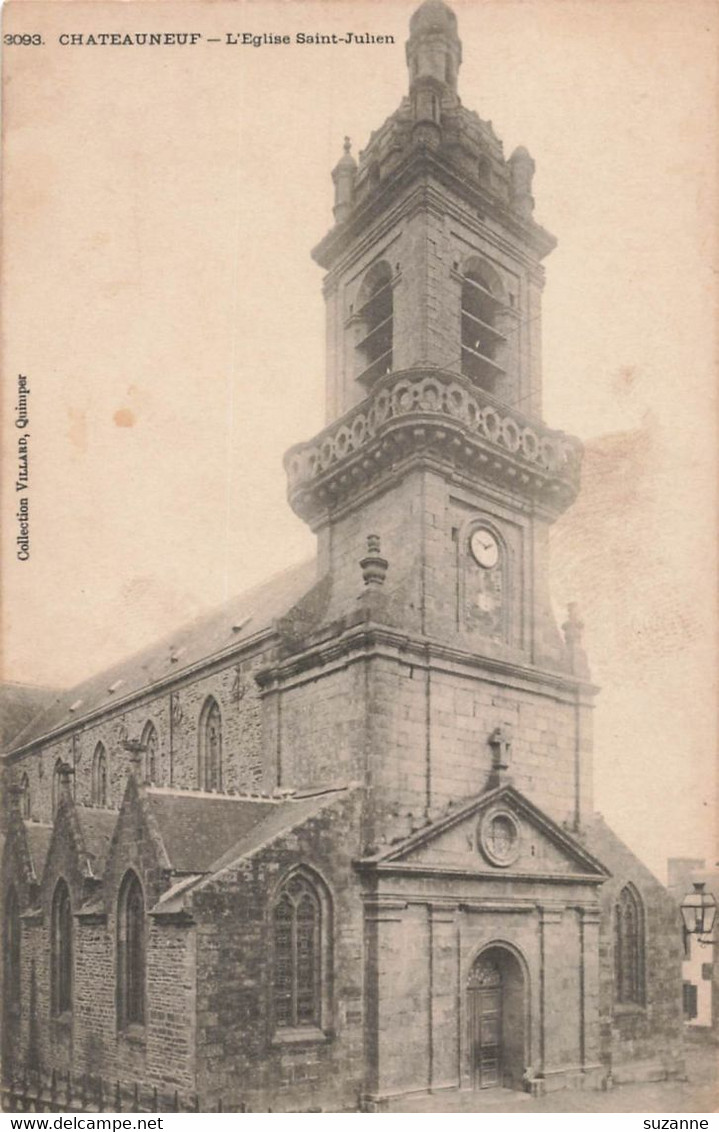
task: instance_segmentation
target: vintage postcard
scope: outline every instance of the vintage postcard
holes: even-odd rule
[[[233,0],[8,0],[3,10],[2,854],[2,1100],[4,1111],[79,1113],[714,1112],[719,998],[716,919],[715,315],[717,4],[708,0]]]

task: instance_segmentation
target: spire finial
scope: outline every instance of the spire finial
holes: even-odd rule
[[[410,91],[412,92],[417,82],[433,80],[447,93],[456,98],[457,90],[457,75],[462,56],[461,43],[458,36],[456,15],[443,0],[425,0],[410,18],[410,35],[406,45],[406,54],[410,75]]]
[[[342,223],[347,219],[352,207],[357,166],[354,158],[351,153],[351,138],[345,135],[343,145],[343,154],[332,172],[332,177],[335,187],[335,202],[333,211],[337,222]]]
[[[571,671],[576,675],[585,676],[589,674],[587,658],[582,642],[584,623],[580,616],[577,602],[569,602],[568,607],[568,616],[562,627]]]
[[[367,554],[359,561],[365,586],[378,587],[383,585],[389,564],[387,560],[381,554],[380,537],[375,534],[367,535]]]

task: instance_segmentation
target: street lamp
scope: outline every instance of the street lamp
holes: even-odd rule
[[[705,884],[701,882],[693,882],[694,891],[686,895],[683,900],[680,909],[686,933],[698,936],[698,943],[703,946],[712,946],[714,941],[700,938],[709,935],[713,932],[717,908],[717,904],[713,894],[705,892]]]

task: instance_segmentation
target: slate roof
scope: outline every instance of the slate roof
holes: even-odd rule
[[[219,858],[213,862],[211,871],[215,873],[258,849],[276,837],[309,820],[329,805],[334,804],[340,796],[346,794],[346,789],[338,788],[319,795],[290,798],[266,810],[262,821],[258,822],[244,834]]]
[[[75,724],[93,712],[145,689],[168,677],[178,675],[192,665],[221,653],[268,629],[308,592],[316,580],[316,565],[314,559],[283,571],[265,583],[248,591],[179,629],[157,644],[90,678],[74,688],[54,694],[52,704],[34,718],[13,740],[10,750],[14,751],[63,727]]]
[[[212,842],[203,838],[209,831],[200,824],[213,814],[204,804],[210,799],[189,797],[182,800],[189,802],[185,815],[192,817],[192,827],[165,846],[173,868],[178,872],[188,873],[163,894],[152,912],[173,915],[184,910],[186,896],[197,886],[211,881],[213,876],[265,845],[275,838],[301,825],[346,794],[346,788],[339,788],[317,795],[276,800],[216,799],[235,806],[234,823],[228,806],[222,828],[226,834],[233,834],[218,857],[210,861]],[[167,821],[173,813],[173,806],[162,807],[161,820]],[[155,813],[156,794],[150,802]],[[196,841],[195,833],[199,830],[201,837]],[[218,836],[215,847],[220,846]]]
[[[584,822],[580,831],[575,834],[578,841],[603,862],[611,875],[623,876],[627,870],[631,870],[632,878],[637,884],[664,889],[664,885],[607,824],[602,815],[595,813]]]
[[[231,846],[265,819],[269,810],[276,809],[281,803],[266,799],[247,799],[221,795],[160,792],[148,787],[146,796],[173,871],[184,873],[204,873]]]
[[[29,821],[24,821],[24,825],[35,879],[39,882],[42,877],[53,831],[53,826]]]
[[[179,873],[203,874],[216,871],[281,833],[306,820],[336,798],[337,791],[307,798],[292,797],[280,800],[267,798],[241,798],[229,796],[165,791],[148,787],[146,797],[173,871]]]
[[[90,862],[93,875],[99,878],[103,875],[110,845],[117,822],[118,816],[117,811],[76,805],[75,809],[82,833],[85,846]]]
[[[24,729],[44,710],[56,700],[58,690],[45,687],[11,682],[0,684],[0,750],[6,749],[20,732]]]

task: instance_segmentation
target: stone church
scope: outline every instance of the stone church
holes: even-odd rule
[[[426,0],[412,16],[406,49],[410,91],[355,161],[348,144],[334,171],[334,225],[312,254],[326,275],[327,427],[286,454],[289,504],[317,535],[317,561],[288,570],[149,650],[53,698],[5,747],[6,841],[2,866],[4,1071],[27,1065],[147,1086],[236,1110],[382,1110],[416,1094],[474,1090],[478,1112],[490,1088],[544,1091],[681,1074],[681,977],[676,905],[651,874],[592,810],[592,685],[575,607],[559,628],[548,600],[548,530],[580,490],[581,444],[542,421],[540,315],[545,259],[556,241],[534,218],[533,160],[523,147],[507,157],[491,125],[463,106],[456,90],[462,54],[455,15],[442,0]]]

